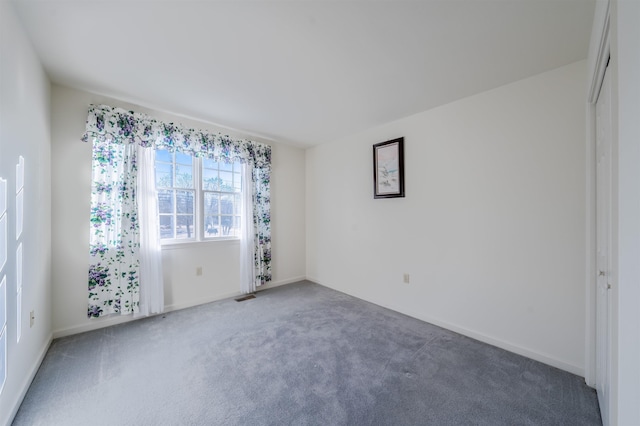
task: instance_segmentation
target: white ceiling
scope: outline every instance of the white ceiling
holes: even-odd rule
[[[288,1],[233,1],[15,0],[15,7],[52,81],[150,107],[176,113],[301,146],[316,145],[586,58],[595,0],[562,0]]]

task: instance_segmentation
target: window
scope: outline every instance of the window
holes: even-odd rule
[[[7,259],[8,251],[7,245],[8,241],[7,224],[8,222],[6,209],[7,203],[7,181],[1,178],[0,179],[0,271],[3,269]]]
[[[23,230],[24,198],[24,178],[25,162],[23,157],[19,155],[19,160],[16,166],[16,239],[19,243],[16,252],[16,286],[17,290],[16,297],[16,303],[17,307],[16,311],[17,319],[17,342],[20,342],[22,329],[22,317],[23,273],[23,246],[20,240]]]
[[[7,312],[6,275],[2,275],[0,283],[0,394],[1,394],[6,380],[7,368]],[[7,181],[0,177],[0,272],[2,272],[7,258],[7,214],[6,210],[7,202]]]
[[[242,185],[241,164],[218,162],[211,159],[203,159],[165,150],[156,150],[156,185],[158,193],[158,203],[161,242],[198,241],[225,238],[237,238],[240,234],[240,209]]]
[[[16,296],[17,304],[16,302],[17,308],[16,312],[17,318],[17,342],[19,342],[21,338],[22,324],[22,300],[23,268],[23,247],[21,242],[16,251],[16,283],[17,291]]]
[[[1,394],[6,380],[7,370],[7,312],[6,281],[6,276],[3,276],[0,282],[0,394]]]

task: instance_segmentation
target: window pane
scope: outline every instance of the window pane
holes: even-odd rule
[[[219,214],[219,195],[212,193],[204,193],[204,216],[213,216]]]
[[[221,214],[233,214],[234,210],[233,205],[234,195],[228,194],[223,194],[221,195],[220,196],[220,205],[221,209],[220,210]]]
[[[174,210],[173,206],[174,204],[173,190],[158,190],[158,206],[160,214],[167,213],[171,214]]]
[[[193,188],[193,170],[192,166],[176,165],[176,182],[175,186],[183,188]]]
[[[241,177],[240,173],[234,173],[233,176],[233,183],[234,191],[236,192],[240,192],[242,188],[241,187]]]
[[[233,173],[229,172],[220,171],[220,178],[222,181],[221,191],[233,192]]]
[[[221,235],[224,236],[229,236],[233,226],[233,216],[220,216],[220,226],[222,231]]]
[[[233,169],[233,163],[230,163],[220,162],[220,170],[228,171],[232,171]]]
[[[215,160],[205,158],[204,160],[203,158],[203,166],[206,168],[213,169],[217,169],[218,167],[218,162],[214,161]]]
[[[234,236],[240,236],[241,223],[240,216],[236,216],[235,218],[234,216]]]
[[[219,216],[207,216],[205,220],[205,229],[206,237],[214,237],[219,236]]]
[[[7,371],[7,340],[8,342],[6,327],[4,330],[0,328],[0,351],[2,351],[2,357],[0,357],[0,389],[4,388],[4,384],[6,383]]]
[[[194,193],[191,191],[176,191],[176,212],[179,214],[184,213],[193,214],[194,210]]]
[[[173,179],[173,168],[171,164],[156,163],[156,183],[157,187],[172,187]]]
[[[208,190],[219,190],[220,184],[220,179],[218,178],[218,174],[217,170],[204,169],[203,174],[203,189]]]
[[[170,239],[174,237],[173,216],[165,215],[160,215],[160,233],[161,239]]]
[[[176,163],[187,165],[192,165],[193,159],[190,155],[188,155],[178,152],[176,152]]]
[[[167,162],[171,162],[172,160],[172,156],[170,152],[166,150],[156,150],[156,161]]]
[[[194,234],[193,223],[193,215],[177,215],[176,218],[177,223],[176,232],[176,238],[179,239],[193,238]]]
[[[236,194],[234,197],[234,209],[233,213],[237,215],[240,215],[241,213],[241,196],[240,194]]]
[[[238,237],[240,234],[240,220],[239,216],[221,216],[221,220],[224,224],[223,232],[225,232],[224,236],[233,237]]]

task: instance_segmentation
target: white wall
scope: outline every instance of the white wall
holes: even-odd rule
[[[216,128],[209,124],[134,105],[102,96],[53,84],[52,89],[52,113],[53,261],[53,328],[55,337],[131,320],[131,316],[90,319],[86,318],[89,232],[91,144],[79,141],[84,131],[88,105],[102,103],[145,113],[157,119],[181,123],[191,127],[220,131],[241,137],[248,136]],[[270,286],[296,281],[305,278],[304,150],[272,142],[272,228],[273,282]],[[168,309],[177,309],[239,294],[239,242],[226,241],[189,245],[179,248],[163,249],[165,288],[165,304]],[[196,276],[197,266],[203,266],[203,276]],[[258,142],[260,138],[248,137]]]
[[[640,3],[636,0],[613,0],[611,4],[611,58],[612,84],[614,169],[613,246],[612,295],[613,300],[612,371],[611,393],[613,402],[612,410],[612,424],[627,425],[640,425],[640,330],[640,48]]]
[[[7,275],[8,322],[8,366],[7,381],[0,397],[0,424],[6,424],[12,419],[30,383],[51,340],[51,254],[50,141],[50,87],[48,79],[10,4],[2,0],[0,9],[0,176],[8,181],[8,260],[0,276]],[[20,240],[24,249],[23,266],[22,334],[19,344],[17,340],[16,296],[16,248],[15,211],[16,165],[20,155],[25,158],[24,209],[24,230]],[[35,310],[35,322],[33,328],[29,327],[29,314],[30,310]]]
[[[542,361],[577,374],[583,374],[585,331],[585,105],[586,65],[583,61],[372,129],[337,142],[308,149],[306,157],[307,275],[313,281]],[[372,199],[372,144],[402,136],[405,140],[406,199]],[[402,284],[403,273],[410,273],[411,284]]]

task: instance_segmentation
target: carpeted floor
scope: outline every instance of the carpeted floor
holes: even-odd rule
[[[260,292],[255,299],[244,301],[225,300],[54,341],[14,421],[14,425],[473,425],[601,425],[595,390],[587,387],[582,378],[309,282],[301,282]]]

